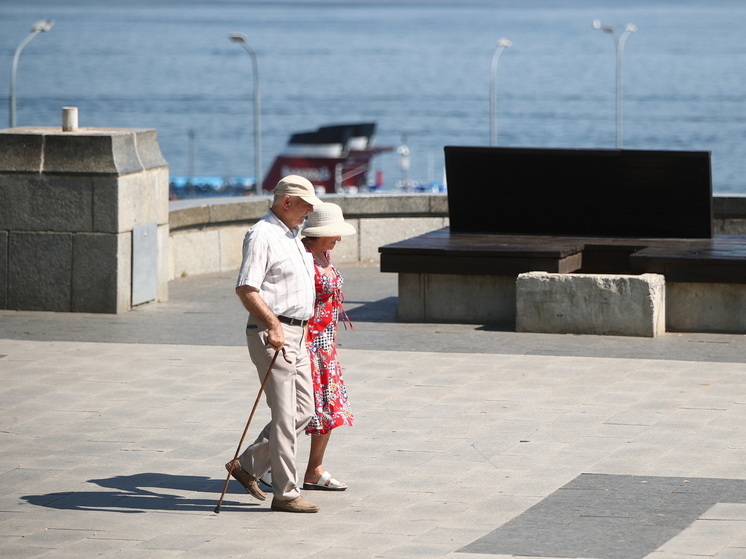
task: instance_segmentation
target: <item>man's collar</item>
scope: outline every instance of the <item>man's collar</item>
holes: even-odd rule
[[[268,215],[270,216],[270,220],[277,225],[281,226],[285,231],[295,236],[299,234],[301,226],[297,226],[292,229],[288,228],[286,224],[275,214],[271,208],[268,211]]]

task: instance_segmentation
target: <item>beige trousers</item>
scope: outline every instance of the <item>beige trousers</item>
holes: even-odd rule
[[[287,363],[280,352],[276,360],[265,388],[265,397],[271,412],[271,419],[254,442],[238,458],[244,470],[257,478],[263,476],[271,467],[274,496],[280,500],[291,500],[300,496],[296,461],[298,436],[303,433],[314,412],[314,405],[310,361],[305,342],[305,328],[283,324],[286,354],[291,363]],[[248,349],[252,361],[256,367],[261,382],[275,353],[266,343],[267,331],[265,326],[257,322],[250,316],[246,331]]]

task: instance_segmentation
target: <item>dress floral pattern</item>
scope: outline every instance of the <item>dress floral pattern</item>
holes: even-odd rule
[[[315,264],[315,276],[316,296],[314,314],[310,320],[307,344],[310,356],[315,404],[315,413],[306,429],[306,433],[312,435],[322,435],[341,425],[353,426],[354,417],[351,411],[340,365],[337,358],[336,339],[339,318],[346,320],[342,306],[343,298],[342,291],[343,279],[341,273],[330,263],[328,271]],[[326,252],[327,259],[331,256]]]

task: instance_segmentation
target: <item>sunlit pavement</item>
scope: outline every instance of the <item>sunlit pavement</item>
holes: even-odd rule
[[[334,431],[324,466],[350,488],[344,492],[303,492],[322,509],[315,515],[273,512],[232,481],[219,515],[213,512],[225,480],[224,463],[233,456],[259,386],[242,339],[245,314],[233,292],[234,273],[208,275],[171,281],[169,302],[149,305],[119,316],[0,311],[0,555],[4,557],[325,557],[558,557],[607,559],[746,558],[746,337],[708,334],[668,334],[656,339],[520,334],[474,325],[396,323],[396,276],[379,273],[376,264],[341,266],[353,329],[340,330],[340,355],[357,425]],[[269,416],[262,402],[246,438],[251,441]],[[304,436],[298,452],[302,471],[309,446]]]

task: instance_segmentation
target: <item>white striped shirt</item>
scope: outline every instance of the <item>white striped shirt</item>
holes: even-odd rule
[[[270,211],[246,233],[243,244],[243,258],[236,286],[246,285],[258,289],[261,297],[271,311],[278,315],[307,321],[312,315],[315,297],[314,270],[313,259],[300,240],[300,226],[290,230]]]

